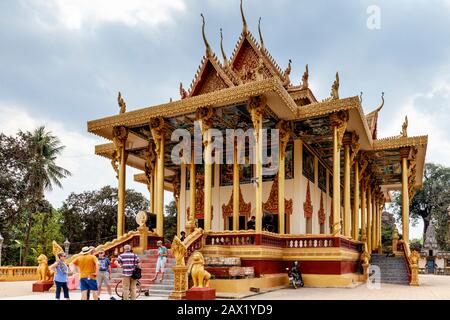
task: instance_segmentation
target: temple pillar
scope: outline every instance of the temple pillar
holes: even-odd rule
[[[176,205],[177,211],[177,236],[180,237],[180,229],[181,225],[180,222],[181,217],[180,210],[180,187],[181,187],[180,183],[181,175],[181,169],[177,169],[175,173],[175,175],[174,179],[172,183],[173,187],[173,194]]]
[[[333,212],[333,216],[332,235],[341,235],[340,216],[341,209],[340,198],[340,150],[342,146],[342,141],[347,124],[348,118],[348,112],[340,111],[342,112],[333,113],[330,117],[333,134],[333,200],[332,204]]]
[[[233,228],[234,232],[239,230],[239,190],[240,178],[239,173],[240,165],[238,162],[238,155],[237,140],[235,137],[234,142],[234,146],[233,169]]]
[[[371,237],[371,226],[372,204],[372,189],[369,181],[368,187],[367,190],[367,224],[366,228],[367,228],[366,232],[367,240],[367,248],[369,253],[371,253],[372,246]]]
[[[115,151],[113,157],[113,164],[118,174],[118,205],[117,228],[117,237],[122,236],[125,232],[125,211],[126,177],[126,166],[127,158],[128,154],[126,150],[126,143],[128,135],[128,129],[124,127],[115,127],[113,130],[113,142],[115,146]],[[117,162],[119,162],[119,166],[117,169]]]
[[[361,220],[361,241],[363,242],[367,242],[366,231],[366,191],[365,180],[361,179],[361,210],[360,214]]]
[[[194,155],[194,150],[192,147],[191,156],[191,160],[189,168],[190,172],[190,209],[189,213],[188,222],[186,226],[186,233],[189,234],[194,231],[195,227],[195,218],[196,196],[196,167]]]
[[[349,237],[351,236],[351,224],[350,220],[351,214],[351,181],[350,182],[351,172],[350,153],[351,137],[352,137],[351,133],[346,133],[343,140],[344,148],[344,207],[343,218],[344,236]]]
[[[376,223],[377,225],[376,217],[377,205],[377,201],[376,199],[377,197],[375,189],[373,190],[372,203],[372,213],[371,217],[372,221],[371,228],[371,246],[372,250],[376,250]]]
[[[279,168],[277,178],[278,176],[278,212],[279,230],[279,234],[285,234],[285,153],[287,144],[290,138],[291,132],[287,124],[284,120],[278,122],[276,127],[279,131],[279,145],[278,164]]]
[[[155,205],[156,219],[156,233],[161,237],[163,236],[164,202],[164,169],[165,135],[164,121],[163,118],[153,118],[150,123],[151,131],[152,136],[155,144],[156,162],[156,201]]]
[[[355,240],[359,240],[359,205],[360,197],[359,192],[360,194],[359,185],[359,165],[358,161],[355,161],[354,166],[354,198],[353,207],[352,228],[352,238]]]
[[[408,148],[400,148],[400,152],[402,171],[402,238],[404,242],[409,243],[409,198],[408,175],[408,160],[410,149]]]
[[[263,96],[258,96],[256,97],[251,97],[248,103],[248,109],[251,116],[255,138],[255,169],[256,177],[254,177],[254,184],[256,188],[256,196],[255,219],[256,217],[255,226],[255,232],[262,232],[262,219],[263,215],[262,208],[262,151],[262,117],[263,111],[266,105],[266,98]]]
[[[212,138],[211,131],[213,119],[214,111],[211,106],[207,107],[202,107],[197,110],[197,120],[199,121],[203,139],[204,153],[204,229],[206,232],[211,231],[211,216],[212,194]]]

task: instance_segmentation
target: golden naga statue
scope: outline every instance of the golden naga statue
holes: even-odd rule
[[[367,265],[369,264],[370,256],[369,254],[366,250],[361,254],[360,259],[361,260],[363,265]]]
[[[409,257],[412,265],[417,265],[420,258],[420,257],[419,253],[415,250],[413,251],[412,251]]]
[[[209,286],[209,281],[211,277],[211,274],[204,269],[204,258],[201,252],[197,251],[193,253],[192,258],[192,263],[190,269],[191,276],[193,281],[193,288],[208,288]]]
[[[37,261],[39,265],[37,269],[37,272],[39,277],[39,281],[53,281],[53,272],[49,269],[48,264],[48,258],[43,254],[42,254],[38,256]]]
[[[176,266],[185,266],[185,258],[184,260],[187,250],[185,244],[176,236],[175,236],[171,246],[171,251],[175,258],[176,262]]]

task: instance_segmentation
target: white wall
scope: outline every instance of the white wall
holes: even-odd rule
[[[293,199],[293,212],[290,218],[290,234],[305,234],[306,230],[306,219],[304,215],[303,205],[306,199],[307,179],[302,173],[302,142],[299,140],[294,140],[294,179],[285,180],[285,199]],[[216,231],[224,230],[224,221],[222,213],[222,205],[229,202],[232,192],[232,186],[219,186],[220,180],[220,166],[214,165],[214,182],[212,192],[213,215],[212,224],[212,229]],[[318,160],[316,156],[315,161],[315,179],[314,183],[310,181],[310,191],[313,210],[313,234],[320,234],[320,228],[318,214],[320,207],[320,193],[322,192],[318,187]],[[186,222],[186,210],[190,205],[190,190],[185,190],[186,182],[186,174],[187,166],[183,166],[181,178],[180,211],[182,215],[181,220],[181,230],[184,230]],[[255,189],[251,183],[241,185],[244,202],[252,202],[252,211],[251,215],[255,215]],[[327,178],[327,191],[324,195],[324,207],[326,215],[325,228],[325,233],[329,233],[329,218],[331,210],[332,201],[328,191],[330,182]],[[273,181],[267,181],[263,183],[263,203],[268,200]]]

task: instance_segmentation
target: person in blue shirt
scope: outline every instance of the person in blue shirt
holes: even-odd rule
[[[109,259],[105,256],[105,252],[103,251],[99,251],[98,257],[99,267],[99,272],[97,277],[98,289],[98,295],[100,296],[102,288],[102,285],[105,284],[108,293],[110,297],[110,300],[115,300],[115,299],[112,294],[112,291],[111,286],[109,282],[111,279],[111,263]]]
[[[57,256],[58,256],[58,260],[48,268],[54,272],[54,280],[56,287],[56,300],[60,300],[61,289],[63,289],[65,299],[70,300],[69,296],[68,281],[69,268],[65,261],[66,259],[66,255],[64,252],[60,252]]]
[[[164,246],[163,245],[161,240],[159,240],[158,242],[157,240],[158,251],[158,255],[155,273],[155,277],[151,280],[154,281],[157,279],[159,273],[161,273],[161,277],[160,282],[162,282],[164,278],[165,267],[167,259],[168,253],[168,249]]]

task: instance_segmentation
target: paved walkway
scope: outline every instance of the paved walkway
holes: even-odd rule
[[[412,287],[405,285],[381,284],[381,288],[369,288],[364,284],[354,288],[301,288],[296,290],[292,289],[282,289],[270,292],[259,294],[245,298],[245,300],[333,300],[337,299],[342,300],[396,300],[400,299],[405,300],[450,300],[450,276],[423,275],[419,275],[420,283],[420,287]],[[31,293],[32,281],[25,281],[23,282],[0,282],[0,300],[10,299],[17,300],[54,300],[54,293]],[[80,291],[70,291],[70,296],[72,300],[80,300],[81,296]],[[158,297],[151,297],[141,296],[139,300],[163,300],[168,298]],[[101,300],[109,300],[108,294],[101,294]]]
[[[284,289],[261,294],[245,298],[245,300],[450,300],[450,276],[423,275],[419,275],[420,287],[414,287],[406,285],[386,284],[381,284],[381,288],[370,288],[365,284],[359,286],[355,288],[310,288],[288,289]]]

